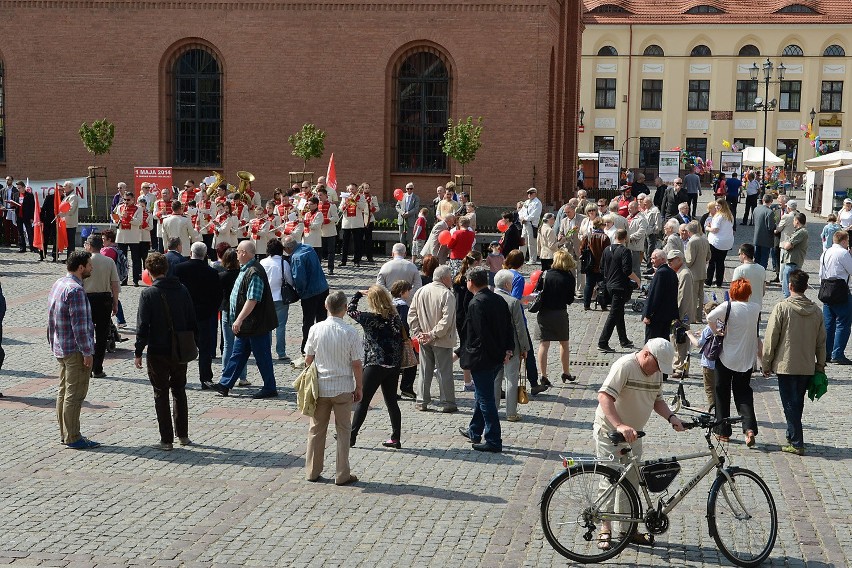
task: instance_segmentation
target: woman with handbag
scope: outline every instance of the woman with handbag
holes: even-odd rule
[[[183,343],[177,335],[189,332],[198,333],[192,298],[186,288],[174,277],[166,277],[169,263],[163,254],[155,252],[146,257],[145,266],[154,282],[141,293],[138,311],[134,363],[137,369],[142,369],[142,354],[147,345],[147,372],[154,391],[155,408],[160,434],[160,443],[156,446],[162,450],[172,450],[176,433],[181,445],[188,445],[192,443],[188,435],[188,407],[186,393],[187,360],[192,355],[181,350]],[[174,399],[174,414],[171,413],[169,391]],[[196,345],[193,338],[192,349]]]
[[[537,282],[536,289],[539,293],[540,308],[536,315],[539,345],[538,350],[538,360],[543,384],[547,376],[547,357],[551,341],[558,341],[560,345],[560,358],[562,369],[561,379],[563,383],[577,380],[570,372],[569,333],[569,318],[567,308],[574,300],[575,290],[575,279],[572,271],[575,267],[574,260],[566,250],[560,249],[555,254],[552,268],[542,275]]]
[[[760,305],[748,301],[752,293],[751,284],[746,278],[732,281],[729,294],[730,300],[722,303],[707,314],[707,324],[716,336],[715,341],[723,339],[715,364],[715,418],[726,418],[730,416],[730,399],[732,391],[737,411],[743,418],[742,427],[748,448],[754,447],[758,428],[754,410],[753,393],[750,383],[752,371],[758,351],[759,339],[757,334],[760,311]],[[715,429],[720,441],[728,442],[731,434],[731,426],[726,424]]]
[[[375,285],[364,291],[357,291],[349,302],[347,315],[361,325],[364,333],[364,345],[363,398],[354,406],[350,443],[351,447],[355,446],[358,433],[364,422],[371,400],[380,386],[390,418],[392,429],[391,437],[381,444],[386,447],[401,449],[401,415],[396,396],[397,384],[401,363],[403,342],[402,338],[403,328],[401,320],[387,290],[381,286]],[[372,312],[363,312],[358,309],[358,303],[363,296],[367,296],[368,304]]]
[[[601,263],[603,256],[603,252],[611,243],[609,237],[603,232],[603,220],[596,215],[591,224],[591,230],[581,238],[580,246],[581,252],[581,265],[584,255],[590,256],[590,260],[587,264],[585,273],[586,277],[586,281],[583,293],[583,298],[584,310],[587,311],[591,309],[592,298],[596,285],[604,279],[601,270]]]
[[[472,268],[480,265],[482,258],[481,252],[472,249],[464,258],[457,274],[453,280],[453,290],[456,303],[456,327],[458,335],[460,339],[460,345],[455,351],[456,356],[463,351],[464,347],[465,334],[463,329],[466,318],[467,306],[474,295],[467,289],[467,281],[466,274]],[[474,387],[470,370],[463,369],[464,385],[464,390],[468,392],[474,392]]]

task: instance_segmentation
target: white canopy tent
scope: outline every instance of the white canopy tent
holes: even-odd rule
[[[844,191],[848,188],[852,188],[852,162],[850,164],[838,167],[825,169],[821,171],[823,177],[822,202],[821,214],[826,216],[831,212],[837,209],[834,205],[833,201],[835,191]]]
[[[743,150],[743,166],[762,167],[764,160],[764,150],[765,152],[765,162],[766,166],[783,166],[785,162],[769,150],[764,147],[748,147]]]
[[[829,168],[834,168],[845,165],[852,164],[852,152],[841,150],[806,160],[804,163],[807,169],[814,170],[825,170]]]

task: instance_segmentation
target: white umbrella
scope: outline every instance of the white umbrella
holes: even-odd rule
[[[783,159],[778,157],[773,153],[764,147],[748,147],[743,150],[743,166],[762,167],[764,160],[764,150],[765,152],[765,166],[783,166],[785,163]]]
[[[811,170],[823,170],[844,165],[852,164],[852,152],[848,151],[838,151],[806,160],[804,163],[807,168]]]

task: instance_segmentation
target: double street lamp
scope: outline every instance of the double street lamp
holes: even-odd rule
[[[764,78],[764,98],[756,97],[753,106],[754,110],[763,112],[764,116],[763,143],[763,152],[761,174],[761,194],[765,193],[766,187],[766,145],[768,116],[768,112],[776,109],[777,105],[777,99],[767,100],[769,97],[769,85],[771,81],[774,67],[773,63],[768,59],[761,65]],[[752,81],[758,82],[761,69],[755,62],[750,69],[750,77]],[[786,69],[782,61],[777,68],[778,84],[783,80]]]

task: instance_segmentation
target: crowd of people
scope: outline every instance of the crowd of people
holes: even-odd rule
[[[348,455],[365,423],[370,400],[381,388],[392,425],[385,447],[401,448],[403,431],[399,400],[411,398],[417,411],[458,412],[453,366],[461,367],[465,391],[474,392],[475,412],[469,424],[458,431],[480,451],[502,451],[499,408],[505,398],[505,421],[518,422],[526,381],[533,397],[549,390],[548,357],[550,342],[559,342],[559,375],[563,383],[576,381],[570,369],[570,306],[578,296],[586,311],[599,308],[608,313],[596,346],[603,353],[615,353],[608,343],[616,331],[621,349],[635,349],[625,325],[625,311],[636,289],[642,289],[645,352],[657,362],[640,361],[638,368],[683,379],[689,374],[689,340],[703,344],[722,332],[729,338],[717,359],[703,362],[706,397],[718,416],[728,416],[732,391],[749,446],[758,432],[749,382],[760,351],[756,332],[769,263],[788,300],[773,309],[761,356],[763,371],[800,377],[808,374],[800,358],[792,361],[784,350],[791,318],[811,318],[819,310],[804,296],[808,275],[801,271],[808,242],[806,219],[793,200],[766,194],[755,208],[749,207],[740,226],[754,225],[754,244],[744,243],[728,290],[724,263],[734,245],[735,211],[726,195],[708,203],[706,215],[696,218],[695,172],[667,185],[657,178],[653,195],[641,175],[611,200],[590,201],[583,189],[555,211],[545,213],[535,187],[501,218],[502,237],[489,243],[487,256],[476,245],[476,206],[450,184],[438,187],[431,207],[423,207],[410,182],[396,202],[399,242],[377,272],[376,284],[349,297],[329,286],[341,240],[340,266],[347,266],[351,249],[354,266],[373,261],[372,228],[379,205],[365,182],[339,194],[324,183],[296,185],[263,203],[250,184],[230,193],[226,183],[211,187],[188,180],[177,194],[167,187],[155,195],[146,183],[138,196],[119,183],[113,206],[114,228],[87,236],[84,251],[75,251],[77,209],[63,207],[69,233],[67,275],[55,283],[50,300],[50,344],[60,364],[60,390],[57,407],[63,444],[84,449],[99,445],[80,434],[79,411],[91,378],[106,377],[103,362],[114,315],[124,325],[121,285],[150,283],[141,295],[136,321],[135,364],[140,370],[145,350],[163,450],[172,450],[176,433],[181,444],[190,444],[185,388],[189,363],[197,364],[200,388],[227,397],[235,387],[249,386],[246,369],[252,354],[263,382],[253,398],[278,397],[274,359],[315,375],[319,388],[308,437],[307,480],[320,479],[325,432],[334,411],[338,446],[335,482],[342,485],[358,480],[349,470]],[[822,336],[814,330],[814,344],[796,344],[797,351],[813,348],[812,367],[823,370],[826,344],[832,362],[844,364],[852,310],[847,302],[823,306]],[[836,244],[826,247],[819,277],[829,279],[852,275],[842,210],[838,227],[822,236]],[[789,452],[802,453],[800,378],[781,394],[788,420]],[[303,316],[299,352],[291,361],[286,340],[290,304],[300,302]],[[687,332],[705,316],[709,331],[696,335]],[[542,265],[527,279],[520,270],[526,263]],[[217,350],[222,354],[221,371],[212,369]],[[708,294],[725,296],[725,301],[708,304]],[[19,235],[21,243],[33,243],[25,228]],[[615,400],[621,387],[610,386],[606,392]],[[432,398],[432,378],[437,378],[438,400]],[[418,350],[413,364],[407,349]],[[852,220],[850,200],[845,222]],[[362,339],[350,322],[364,330]],[[65,199],[75,199],[72,185]],[[359,306],[365,296],[369,312]]]

